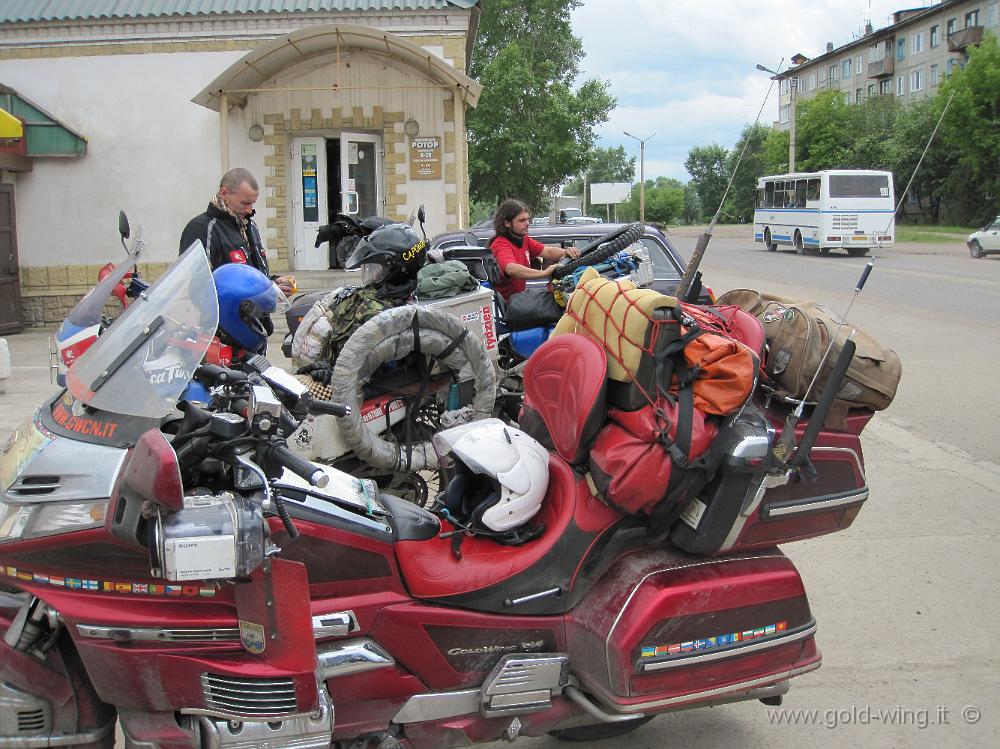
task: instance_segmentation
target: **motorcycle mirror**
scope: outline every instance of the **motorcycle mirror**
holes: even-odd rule
[[[118,232],[121,236],[122,240],[122,247],[125,247],[125,253],[128,252],[128,247],[125,246],[125,240],[128,238],[132,231],[129,227],[128,222],[128,216],[125,215],[125,211],[118,211]]]
[[[478,246],[479,239],[474,232],[470,231],[463,236],[467,246],[471,246],[473,247]]]
[[[422,226],[425,222],[426,218],[425,208],[422,203],[417,210],[417,219]]]

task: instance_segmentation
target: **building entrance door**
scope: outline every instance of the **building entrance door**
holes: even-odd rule
[[[314,247],[318,229],[328,223],[327,196],[326,139],[321,137],[301,137],[293,139],[292,156],[292,194],[293,240],[292,267],[297,270],[323,270],[329,268],[328,255],[325,246]]]
[[[383,197],[381,187],[381,136],[370,134],[345,132],[341,134],[340,147],[342,211],[360,218],[384,214]]]
[[[23,327],[19,279],[19,267],[16,237],[14,195],[13,184],[0,184],[0,334],[18,331]]]

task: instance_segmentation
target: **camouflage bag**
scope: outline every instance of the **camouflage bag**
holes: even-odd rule
[[[327,361],[334,363],[341,350],[352,333],[367,321],[381,312],[396,306],[392,300],[379,298],[377,290],[369,287],[346,287],[331,300],[325,315],[330,324],[330,329],[322,354]]]

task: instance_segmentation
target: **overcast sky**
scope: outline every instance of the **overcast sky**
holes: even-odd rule
[[[732,149],[744,125],[755,120],[771,83],[768,76],[755,70],[757,62],[775,71],[799,51],[810,58],[824,53],[827,41],[838,47],[860,36],[869,13],[875,29],[887,27],[892,12],[904,8],[917,8],[936,4],[928,0],[769,0],[728,0],[719,4],[697,0],[586,0],[573,16],[574,32],[581,38],[586,55],[581,66],[582,78],[598,77],[609,80],[618,105],[598,131],[602,147],[624,146],[629,154],[638,157],[639,144],[621,133],[625,130],[641,138],[656,134],[646,145],[645,172],[647,179],[663,175],[686,181],[690,178],[683,165],[691,146],[716,143]],[[760,121],[769,125],[777,118],[777,87],[769,94]]]

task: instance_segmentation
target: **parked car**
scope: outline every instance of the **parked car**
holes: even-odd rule
[[[653,266],[654,281],[650,286],[661,293],[673,295],[686,267],[685,262],[666,236],[654,227],[647,225],[640,241],[648,252]],[[531,226],[530,236],[546,245],[566,247],[582,247],[621,228],[624,224],[556,224]],[[431,238],[431,250],[469,246],[474,242],[479,247],[484,247],[493,234],[492,228],[474,227],[466,231],[443,233]],[[701,301],[706,302],[713,301],[702,294]]]
[[[603,219],[597,217],[585,216],[582,215],[566,219],[565,223],[571,225],[603,223]]]
[[[972,258],[981,258],[991,254],[1000,254],[1000,216],[997,216],[992,223],[969,235],[967,242]]]

